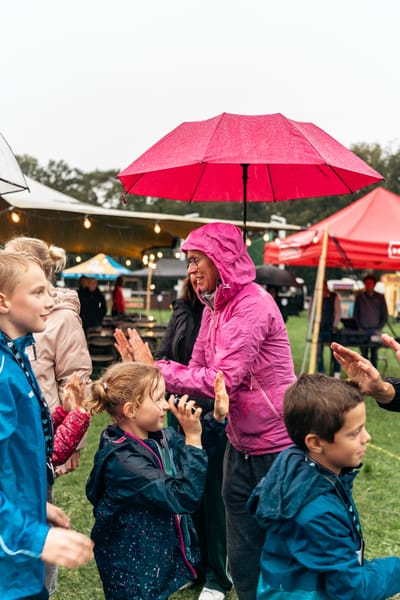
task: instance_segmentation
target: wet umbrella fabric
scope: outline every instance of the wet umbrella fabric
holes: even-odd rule
[[[298,285],[295,278],[293,274],[287,270],[271,265],[262,265],[257,267],[256,268],[256,282],[261,284],[275,286],[296,286]]]
[[[244,225],[246,221],[246,202],[274,202],[292,199],[331,195],[347,194],[383,179],[381,175],[316,125],[291,120],[279,113],[275,114],[254,116],[224,113],[204,121],[184,122],[166,135],[125,169],[120,172],[118,176],[126,192],[131,194],[146,195],[191,202],[244,201]]]
[[[29,190],[29,189],[18,163],[9,145],[0,132],[0,195],[6,194],[23,190]]]

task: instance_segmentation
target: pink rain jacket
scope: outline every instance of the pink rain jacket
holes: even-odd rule
[[[200,330],[188,367],[172,361],[157,361],[165,379],[168,392],[187,393],[193,397],[214,397],[213,383],[218,369],[223,372],[230,398],[229,418],[226,431],[229,441],[239,451],[254,455],[277,452],[291,445],[282,417],[282,403],[285,390],[295,379],[294,368],[286,329],[279,308],[270,294],[254,282],[255,267],[244,243],[240,229],[230,224],[211,223],[192,231],[183,245],[183,251],[194,250],[203,252],[213,261],[219,272],[221,283],[217,287],[214,298],[214,311],[207,304],[204,310]]]

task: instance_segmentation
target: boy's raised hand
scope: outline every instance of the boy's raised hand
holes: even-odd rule
[[[219,371],[216,376],[214,383],[215,400],[214,405],[214,419],[219,422],[223,422],[227,418],[229,411],[229,395],[228,395],[223,377],[223,373]]]

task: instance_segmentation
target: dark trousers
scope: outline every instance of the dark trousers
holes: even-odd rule
[[[360,345],[360,351],[363,357],[369,359],[374,367],[377,367],[378,351],[378,347],[374,347],[366,345],[362,345],[361,347]]]
[[[260,558],[265,536],[265,531],[261,529],[249,512],[246,505],[250,495],[256,485],[269,469],[277,454],[266,454],[255,456],[250,456],[246,459],[244,455],[236,450],[228,441],[224,457],[222,494],[225,504],[227,528],[227,552],[230,571],[239,600],[256,600],[256,593],[260,569]]]
[[[22,598],[19,600],[48,600],[49,596],[48,592],[46,588],[42,588],[44,589],[38,594],[36,594],[32,596]]]
[[[333,335],[331,330],[320,330],[317,351],[317,369],[319,373],[325,373],[324,362],[324,349],[325,345],[329,344],[334,340]],[[329,370],[329,374],[332,375],[333,373],[340,372],[341,368],[339,364],[334,357],[331,349],[329,348],[331,356],[331,365]]]
[[[232,582],[228,574],[227,563],[225,511],[222,495],[223,460],[226,443],[226,437],[224,433],[209,459],[205,488],[199,510],[192,516],[198,533],[201,556],[201,563],[196,568],[200,578],[205,580],[205,587],[212,589],[216,589],[223,592],[230,590],[232,586]]]

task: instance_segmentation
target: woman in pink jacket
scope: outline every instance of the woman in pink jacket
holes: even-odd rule
[[[228,441],[224,461],[223,494],[227,518],[227,543],[229,564],[234,584],[240,600],[255,600],[259,571],[259,563],[264,534],[247,510],[246,503],[254,487],[267,472],[278,452],[291,445],[282,417],[282,401],[285,390],[295,379],[294,369],[287,332],[279,308],[271,295],[255,283],[255,266],[248,252],[239,228],[229,224],[213,223],[201,227],[191,232],[182,247],[187,256],[188,275],[195,279],[196,291],[205,307],[198,337],[188,366],[171,361],[157,361],[166,382],[167,390],[187,394],[193,397],[212,397],[214,378],[220,369],[223,373],[230,399],[229,419],[226,430]],[[135,360],[152,362],[151,355],[135,331],[130,331],[130,352]]]

